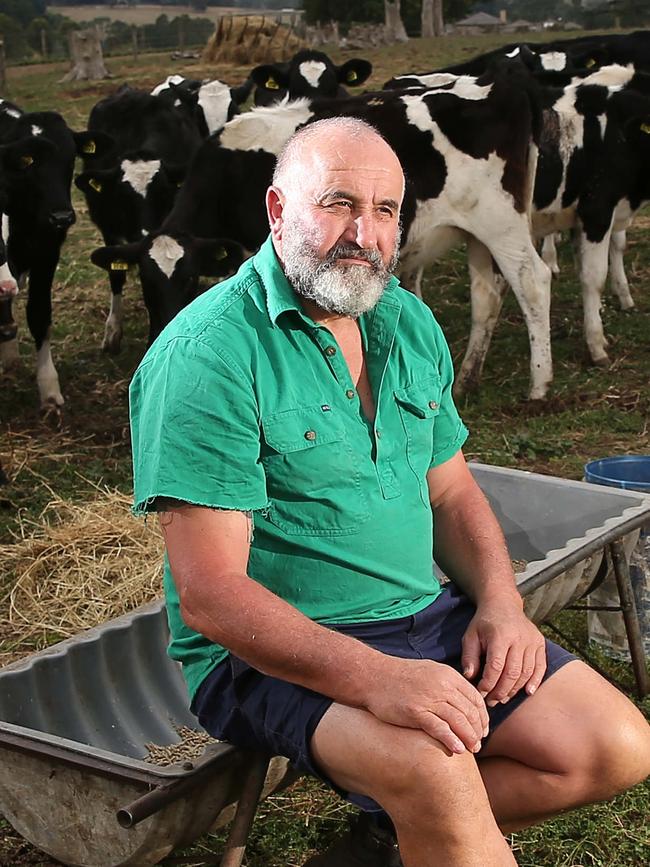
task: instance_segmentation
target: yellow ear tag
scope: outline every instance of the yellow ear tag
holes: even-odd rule
[[[352,83],[356,81],[358,77],[357,73],[353,70],[352,70],[347,73],[346,80],[348,83]]]
[[[82,150],[84,154],[94,154],[96,151],[96,144],[94,140],[90,140],[84,144]]]
[[[596,65],[597,65],[597,63],[595,59],[591,58],[585,64],[586,68],[591,68]]]
[[[228,257],[228,253],[227,251],[224,247],[220,247],[219,249],[215,251],[215,259],[218,260],[222,260],[227,258]]]
[[[640,125],[640,130],[646,134],[650,134],[650,124],[644,123]]]
[[[26,168],[27,167],[33,164],[34,161],[32,156],[30,155],[23,155],[20,159],[21,165]]]
[[[276,90],[280,89],[279,84],[277,83],[273,77],[269,77],[265,85],[266,89]]]
[[[127,262],[119,260],[114,260],[110,265],[110,271],[129,271],[129,265]]]
[[[98,193],[101,193],[102,189],[102,184],[97,180],[93,178],[92,177],[89,181],[89,186],[93,189]]]

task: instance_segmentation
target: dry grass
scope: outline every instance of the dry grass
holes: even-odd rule
[[[280,24],[271,18],[260,16],[245,17],[228,17],[221,20],[215,32],[210,38],[203,53],[202,61],[206,63],[256,64],[265,62],[269,63],[288,58],[306,45],[294,32],[291,26]]]
[[[157,597],[160,593],[160,570],[162,543],[156,522],[136,520],[130,513],[130,498],[118,491],[102,490],[93,501],[81,503],[55,498],[47,505],[38,523],[20,525],[21,533],[14,543],[0,546],[0,557],[6,578],[4,598],[0,598],[0,632],[5,638],[12,637],[16,653],[10,649],[0,654],[0,664],[10,662],[12,657],[24,655],[26,648],[37,649],[106,621]]]

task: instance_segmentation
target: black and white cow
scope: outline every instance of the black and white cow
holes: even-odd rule
[[[549,317],[550,297],[550,272],[535,251],[529,228],[535,162],[532,135],[539,122],[526,82],[521,82],[513,69],[484,82],[460,85],[454,90],[424,90],[418,93],[385,91],[342,100],[298,100],[273,107],[257,108],[230,121],[220,135],[207,140],[197,154],[172,211],[161,230],[183,247],[183,236],[215,237],[227,235],[239,241],[249,250],[255,250],[268,234],[263,195],[271,178],[277,153],[297,127],[317,119],[342,115],[362,118],[377,128],[397,152],[408,180],[402,215],[403,229],[401,258],[403,272],[410,276],[458,243],[468,241],[470,262],[475,281],[492,281],[492,255],[512,287],[523,310],[529,330],[531,353],[531,398],[543,397],[552,378]],[[481,353],[472,334],[460,378],[469,378],[476,367],[475,357]],[[157,274],[158,286],[151,294],[163,295],[171,282]]]
[[[50,349],[51,305],[52,284],[62,245],[68,230],[75,220],[70,193],[75,156],[91,149],[101,149],[102,141],[89,132],[72,132],[60,115],[54,112],[25,113],[4,101],[0,106],[0,183],[4,213],[2,225],[6,248],[6,259],[11,277],[21,284],[28,284],[27,321],[37,349],[37,380],[41,405],[45,409],[60,407],[64,403]],[[18,359],[16,330],[11,307],[15,290],[5,284],[0,301],[0,362],[8,366]]]
[[[254,101],[256,106],[266,106],[286,100],[293,100],[301,98],[345,98],[348,94],[346,88],[359,86],[367,80],[372,71],[372,65],[366,60],[353,58],[337,67],[324,52],[309,49],[298,52],[291,60],[282,63],[266,64],[255,67],[249,75],[255,84]]]
[[[177,110],[184,111],[195,122],[202,137],[217,132],[240,111],[240,107],[248,100],[254,86],[252,78],[247,79],[243,84],[237,87],[232,87],[219,80],[204,80],[188,79],[176,74],[170,76],[152,90],[150,93]]]
[[[76,178],[75,183],[85,194],[91,219],[99,229],[106,245],[135,242],[160,225],[171,208],[179,186],[191,157],[203,139],[195,122],[185,114],[177,111],[163,100],[142,91],[123,87],[116,93],[102,100],[91,110],[88,125],[91,131],[100,131],[111,138],[112,147],[102,154],[89,155],[85,161],[85,171]],[[123,329],[123,313],[122,294],[126,278],[125,271],[110,271],[111,304],[105,327],[103,347],[108,352],[119,352]]]
[[[152,343],[167,323],[171,321],[183,307],[200,294],[199,276],[223,277],[235,272],[244,261],[245,255],[241,245],[228,239],[216,238],[200,239],[189,237],[180,240],[159,230],[133,243],[99,248],[91,253],[91,262],[111,273],[138,267],[143,290],[143,296],[149,317],[148,346]]]
[[[545,111],[534,194],[533,231],[537,238],[571,227],[575,231],[583,296],[585,336],[592,360],[599,365],[607,363],[606,341],[600,315],[601,298],[610,262],[612,286],[625,310],[633,305],[622,263],[621,246],[625,231],[636,211],[650,199],[650,77],[621,66],[604,67],[593,75],[563,89],[544,89]]]

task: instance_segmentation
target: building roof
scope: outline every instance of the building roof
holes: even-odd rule
[[[484,12],[478,12],[461,20],[454,22],[456,26],[498,26],[502,24],[501,19]]]

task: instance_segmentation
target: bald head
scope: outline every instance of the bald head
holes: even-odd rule
[[[333,117],[308,124],[297,131],[288,141],[278,155],[272,183],[287,195],[304,189],[304,178],[310,177],[327,165],[334,167],[345,167],[353,171],[362,156],[364,165],[371,164],[380,170],[396,173],[401,179],[402,190],[399,203],[403,197],[404,182],[402,169],[396,154],[374,127],[362,120],[350,117]]]

